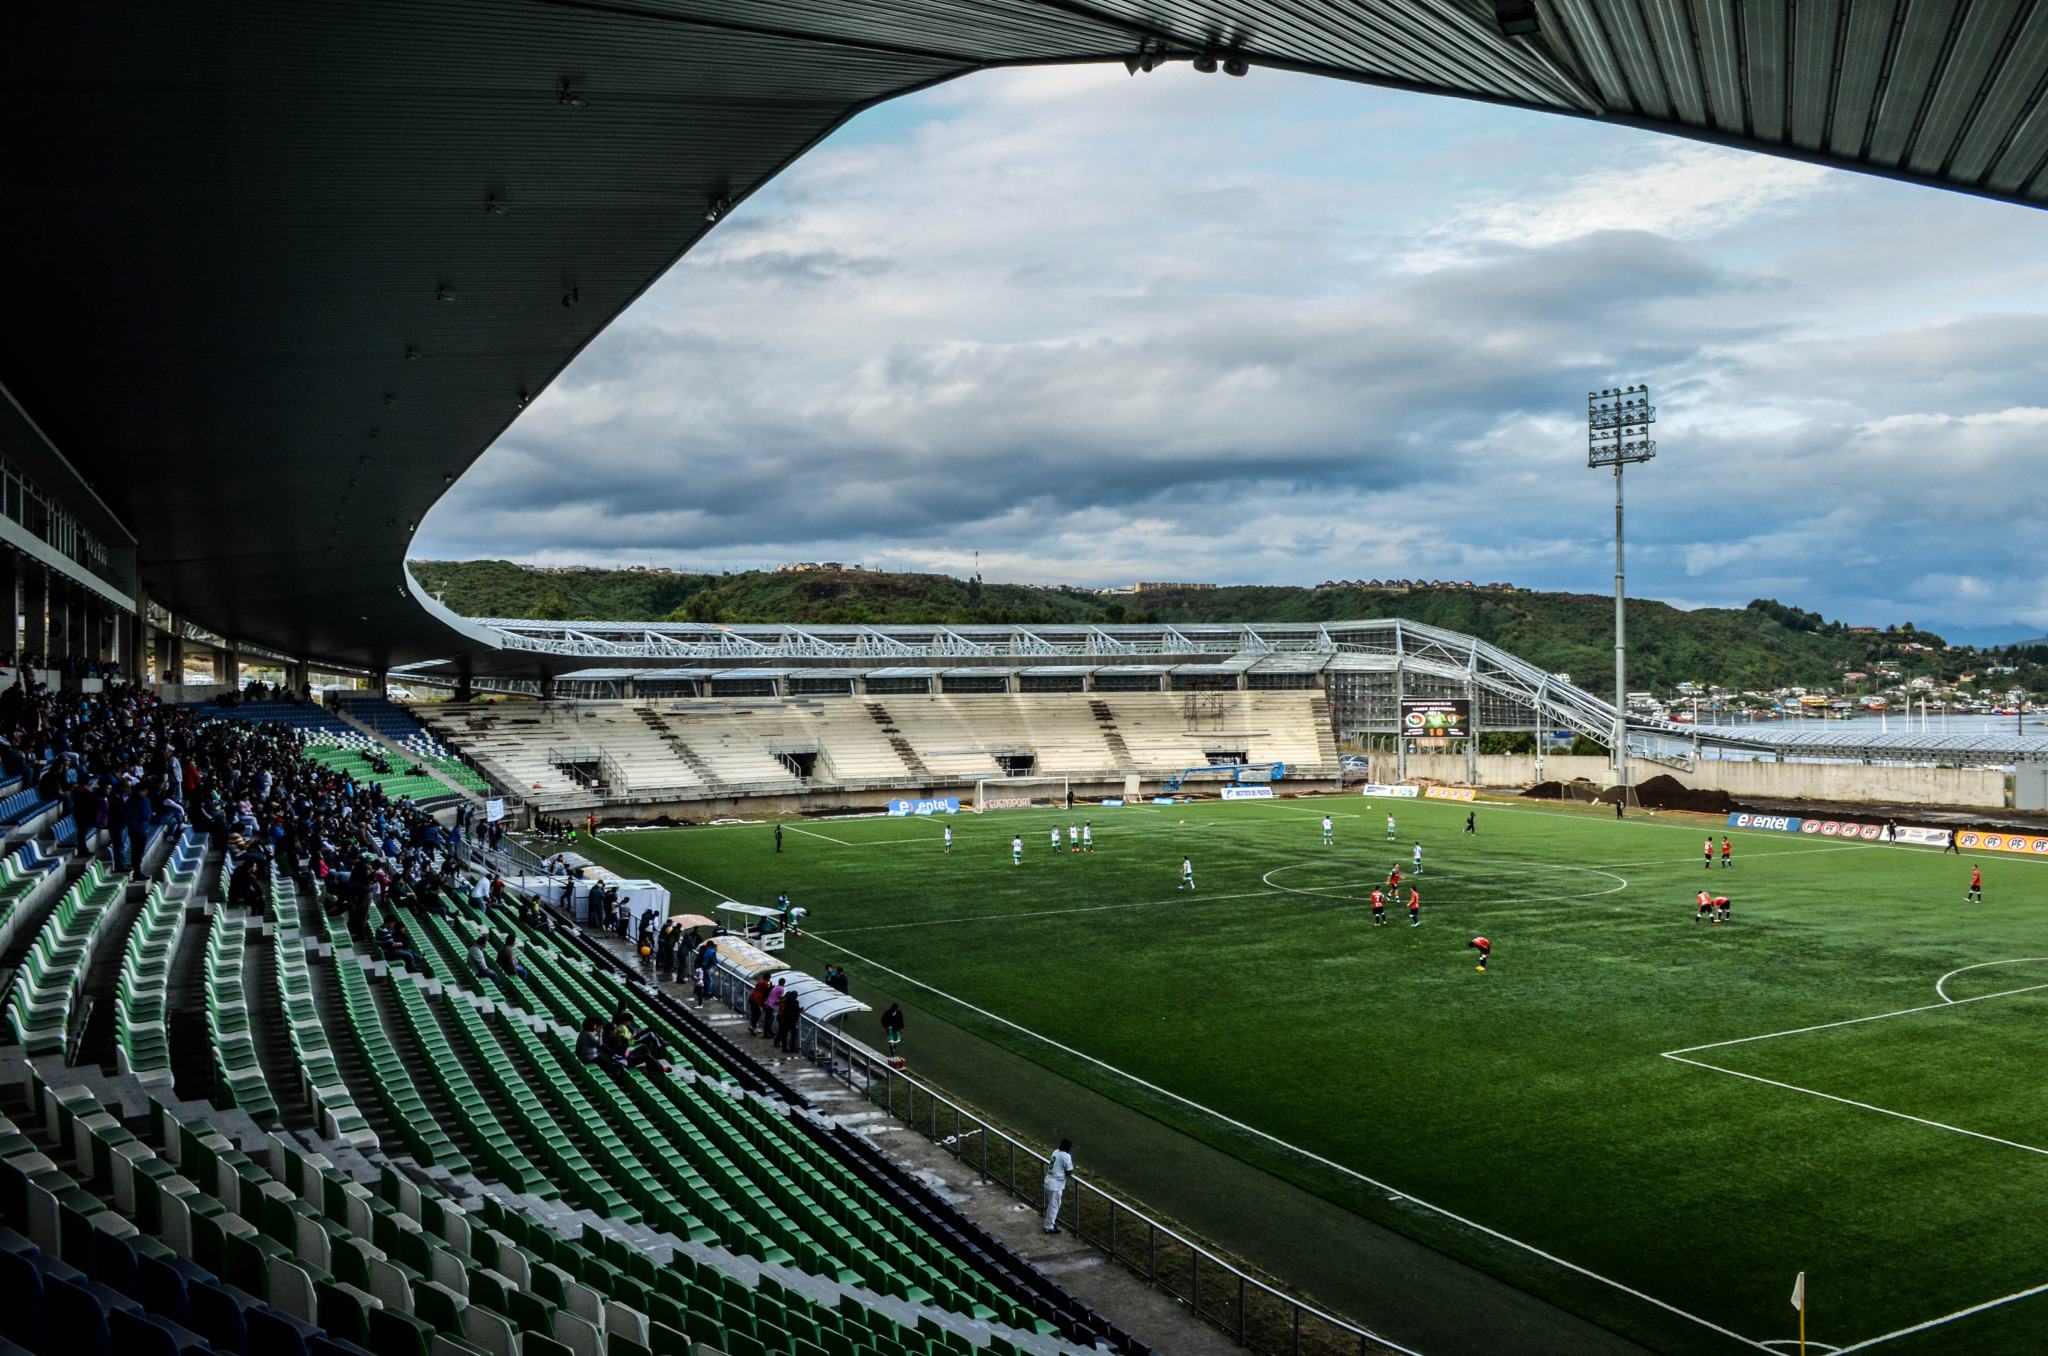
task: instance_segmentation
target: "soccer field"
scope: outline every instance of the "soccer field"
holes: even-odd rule
[[[1807,1272],[1812,1349],[1939,1353],[2041,1350],[2048,1330],[2048,862],[1736,830],[1733,869],[1701,867],[1701,839],[1722,825],[1694,816],[1614,819],[1574,807],[1330,798],[959,815],[949,857],[937,821],[879,818],[787,822],[780,856],[766,824],[607,834],[591,854],[623,874],[659,877],[685,909],[727,898],[766,904],[782,889],[811,911],[795,963],[848,965],[859,997],[907,1004],[909,1061],[1014,1124],[1051,1137],[1068,1080],[1659,1351],[1792,1350],[1798,1318],[1788,1301],[1795,1272]],[[1398,906],[1373,928],[1363,897],[1419,839],[1425,850],[1420,927]],[[1703,884],[1735,901],[1729,926],[1697,925],[1692,900]],[[1052,852],[1047,832],[1087,817],[1095,853]],[[1232,1209],[1248,1237],[1289,1231],[1288,1220],[1261,1219],[1256,1191]],[[1482,933],[1495,944],[1491,971],[1478,974],[1467,941]],[[960,1056],[965,1038],[1008,1051],[1002,1064]],[[1984,867],[1986,902],[1963,902],[1971,862]],[[1195,862],[1197,892],[1176,889],[1183,854]],[[1156,1188],[1137,1194],[1173,1214],[1181,1203]],[[1335,846],[1321,844],[1323,812],[1336,820]],[[1023,866],[1011,866],[1011,835],[1024,837]]]

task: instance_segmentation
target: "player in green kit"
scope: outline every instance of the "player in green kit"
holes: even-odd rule
[[[1191,892],[1196,890],[1194,871],[1190,857],[1184,856],[1181,866],[1181,880],[1176,891],[1185,890]]]

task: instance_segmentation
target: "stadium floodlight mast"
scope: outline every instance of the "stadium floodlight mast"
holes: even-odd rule
[[[1656,414],[1646,384],[1588,393],[1588,465],[1596,469],[1612,467],[1615,492],[1615,711],[1611,750],[1619,795],[1626,800],[1628,780],[1625,630],[1623,469],[1626,464],[1646,462],[1655,456],[1655,445],[1648,435]]]

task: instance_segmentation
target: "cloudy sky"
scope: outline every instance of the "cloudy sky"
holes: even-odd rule
[[[1773,596],[1858,623],[1907,620],[1990,641],[2048,629],[2048,214],[1620,129],[1260,71],[1238,81],[1177,66],[1133,80],[1119,67],[984,74],[869,112],[743,205],[545,392],[427,519],[415,555],[732,567],[820,557],[965,574],[976,558],[988,579],[1113,585],[1137,578],[1286,583],[1388,575],[1469,577],[1588,592],[1611,588],[1611,479],[1584,466],[1584,396],[1590,388],[1645,380],[1660,405],[1659,460],[1630,474],[1630,592],[1693,606]]]

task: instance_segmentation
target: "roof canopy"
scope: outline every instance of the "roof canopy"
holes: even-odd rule
[[[8,165],[17,200],[0,217],[0,251],[16,262],[0,337],[0,382],[135,536],[143,584],[168,607],[223,635],[291,654],[375,668],[501,644],[413,595],[401,563],[422,515],[586,343],[724,215],[845,119],[872,103],[984,68],[1075,60],[1146,65],[1201,56],[1641,126],[2031,204],[2048,203],[2048,0],[1969,4],[1688,4],[1678,0],[1544,0],[1535,34],[1505,37],[1480,1],[1172,0],[1141,6],[1118,0],[665,0],[599,6],[524,0],[220,0],[122,6],[82,1],[13,6],[0,52],[9,97]],[[576,668],[529,654],[528,668]]]

